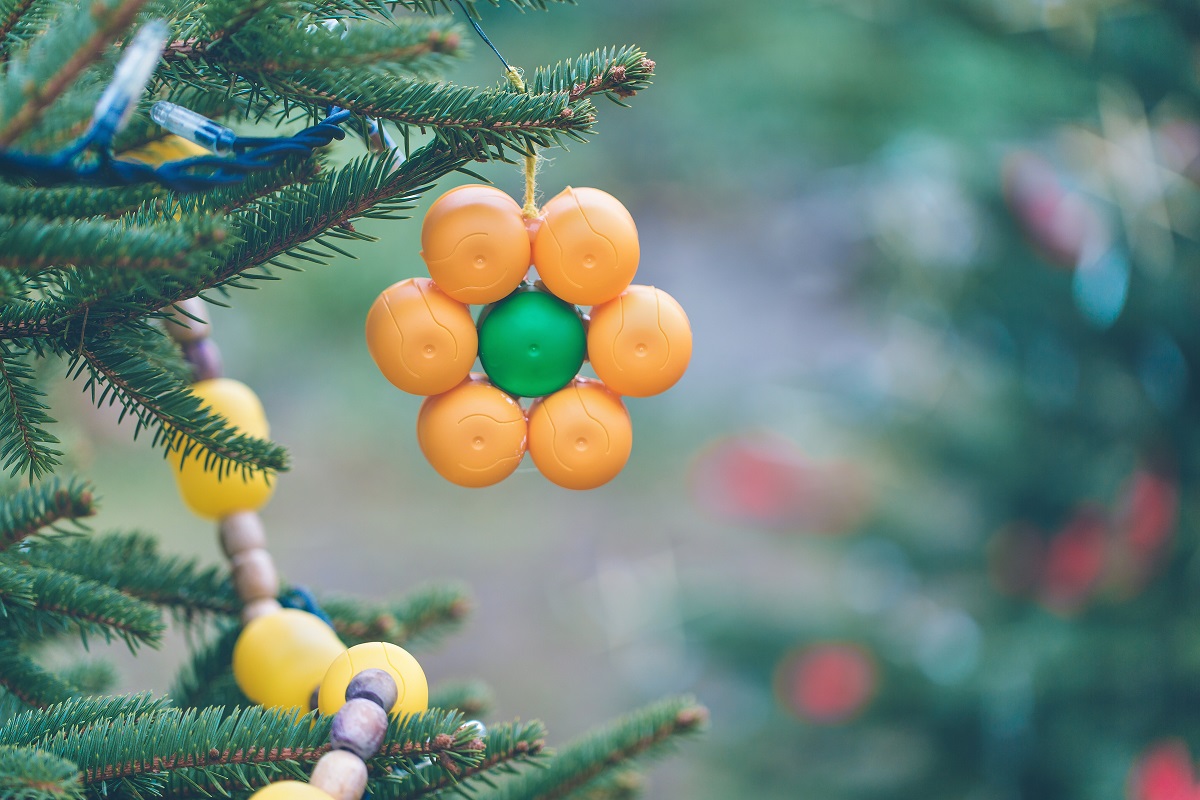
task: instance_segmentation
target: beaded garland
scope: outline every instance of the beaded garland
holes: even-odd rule
[[[686,312],[669,294],[652,286],[632,285],[641,253],[633,217],[615,197],[595,188],[567,188],[539,210],[528,203],[525,210],[500,190],[482,184],[452,188],[432,204],[423,221],[420,252],[432,278],[405,279],[382,291],[369,310],[366,323],[367,347],[383,375],[400,390],[427,397],[418,414],[418,443],[429,464],[447,480],[465,487],[489,487],[514,473],[528,449],[537,469],[554,484],[573,489],[591,489],[607,483],[623,469],[632,449],[632,424],[621,396],[646,397],[668,390],[684,374],[691,356],[692,338]],[[577,374],[586,359],[600,380]],[[484,305],[476,323],[469,305]],[[527,411],[519,404],[519,397],[534,398]],[[477,356],[485,374],[471,372]],[[532,263],[539,280],[527,280]]]
[[[237,685],[250,700],[264,706],[308,712],[318,706],[322,714],[333,714],[329,749],[316,763],[309,782],[279,781],[257,790],[255,800],[361,800],[367,786],[367,760],[378,751],[387,729],[389,714],[416,714],[428,708],[427,680],[417,660],[399,646],[383,642],[363,643],[347,649],[327,622],[309,612],[283,607],[278,600],[280,584],[258,511],[269,500],[272,486],[269,475],[218,477],[216,472],[203,470],[204,449],[198,448],[174,468],[183,501],[199,516],[217,520],[221,547],[230,563],[234,587],[242,603],[242,628],[234,647],[232,668]],[[222,377],[219,350],[209,337],[211,326],[202,300],[196,297],[179,303],[165,322],[166,331],[178,343],[193,372],[193,392],[239,431],[265,437],[268,429],[264,411],[255,393],[242,383]]]

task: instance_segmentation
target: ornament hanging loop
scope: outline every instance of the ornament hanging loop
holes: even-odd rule
[[[526,219],[534,219],[539,216],[540,211],[536,202],[536,177],[538,158],[534,144],[528,143],[528,151],[525,156],[525,189],[522,213]],[[526,92],[526,85],[518,69],[506,63],[506,74],[510,83],[517,92],[522,93]]]

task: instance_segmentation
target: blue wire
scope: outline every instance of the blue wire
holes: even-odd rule
[[[232,145],[236,155],[231,157],[203,156],[164,163],[156,167],[140,163],[115,159],[107,146],[95,150],[95,160],[81,165],[74,162],[97,143],[90,131],[58,153],[47,156],[0,150],[0,175],[30,179],[39,184],[82,183],[97,185],[127,185],[156,182],[178,192],[195,192],[240,182],[247,174],[276,167],[292,155],[306,155],[315,149],[344,138],[346,134],[339,126],[352,116],[349,111],[333,108],[324,120],[289,137],[237,137]]]
[[[316,616],[332,628],[334,626],[332,620],[324,611],[310,590],[302,586],[295,586],[279,597],[279,602],[285,607],[297,609],[307,612]]]

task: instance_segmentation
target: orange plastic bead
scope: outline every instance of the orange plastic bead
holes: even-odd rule
[[[616,297],[631,283],[639,264],[640,248],[635,223],[627,210],[616,198],[598,189],[569,187],[543,206],[542,220],[534,239],[532,255],[540,277],[550,291],[567,302],[578,305],[592,305],[602,303]]]
[[[320,712],[325,715],[335,714],[346,702],[345,693],[355,675],[365,670],[373,668],[385,670],[394,678],[398,692],[397,698],[389,713],[394,714],[415,714],[428,709],[428,684],[425,674],[416,659],[401,647],[385,642],[370,642],[357,645],[344,652],[331,663],[321,682],[318,702]]]
[[[321,789],[309,783],[291,780],[285,780],[271,783],[257,790],[250,796],[250,800],[334,800],[333,796]]]
[[[346,649],[331,627],[315,615],[295,609],[284,609],[275,613],[257,618],[247,623],[239,635],[233,651],[232,666],[236,684],[251,701],[264,706],[309,711],[312,696],[331,665]]]
[[[628,413],[620,398],[597,381],[578,378],[565,388],[534,403],[529,412],[529,451],[537,467],[547,479],[560,486],[572,489],[591,489],[605,484],[617,475],[627,462],[632,448],[632,427]]]
[[[424,218],[421,235],[422,255],[432,277],[439,287],[455,300],[467,304],[488,304],[504,298],[520,284],[530,267],[530,242],[520,206],[508,195],[493,187],[482,185],[467,185],[450,190],[433,203]]]
[[[612,391],[624,396],[644,397],[660,393],[674,385],[686,370],[692,353],[692,334],[687,316],[677,301],[664,291],[650,286],[633,285],[616,298],[593,308],[591,312],[587,338],[589,359],[597,375]]]
[[[482,375],[472,374],[467,380],[449,392],[425,399],[419,412],[417,424],[418,442],[428,461],[441,476],[460,486],[476,488],[496,484],[512,474],[521,462],[526,449],[527,425],[523,410],[512,397],[489,383]]]
[[[369,352],[382,373],[392,384],[404,391],[420,395],[433,395],[448,391],[466,378],[477,356],[478,336],[468,308],[447,295],[428,278],[412,278],[394,284],[379,295],[368,313],[366,324],[366,337]]]
[[[266,505],[274,491],[273,476],[261,470],[245,477],[237,467],[222,475],[215,469],[205,470],[204,461],[208,451],[197,446],[181,463],[178,452],[169,457],[174,467],[177,483],[184,501],[198,516],[215,520],[240,511],[255,511]],[[218,378],[198,382],[192,385],[192,391],[208,409],[222,416],[241,433],[261,438],[268,438],[269,427],[261,402],[253,391],[243,383],[230,379]]]

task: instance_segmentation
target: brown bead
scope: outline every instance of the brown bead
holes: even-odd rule
[[[165,319],[164,326],[167,333],[176,341],[181,343],[197,341],[208,337],[211,332],[211,325],[206,303],[198,297],[193,297],[176,303],[174,307],[168,309],[168,315]]]
[[[207,338],[189,342],[181,343],[182,352],[185,359],[191,367],[192,381],[197,382],[222,377],[223,373],[223,362],[219,348],[213,340]]]
[[[345,697],[348,701],[360,698],[371,701],[383,709],[390,710],[395,704],[398,698],[398,689],[394,677],[384,670],[376,668],[370,668],[357,673],[351,680],[345,692]]]
[[[229,558],[246,551],[265,548],[267,543],[264,529],[261,519],[255,511],[241,511],[222,518],[219,523],[219,536],[223,552]]]
[[[388,727],[389,718],[387,712],[373,701],[363,698],[355,698],[347,701],[335,715],[331,724],[330,743],[333,749],[351,751],[363,760],[368,759],[378,751]]]
[[[361,800],[366,788],[367,780],[367,768],[363,760],[353,753],[345,750],[331,750],[323,755],[318,761],[311,775],[310,784],[328,793],[336,800]]]
[[[277,572],[269,552],[262,548],[258,548],[237,553],[230,558],[234,585],[239,597],[245,602],[253,600],[276,597],[279,592],[279,582]]]
[[[253,620],[266,615],[277,613],[282,610],[281,604],[273,598],[264,598],[247,602],[243,607],[241,617],[243,624],[248,623]]]

